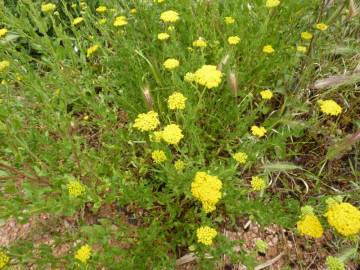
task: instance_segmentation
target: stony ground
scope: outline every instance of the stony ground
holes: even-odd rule
[[[332,245],[332,237],[331,233],[326,234],[321,240],[312,240],[297,236],[294,232],[284,229],[276,225],[261,227],[256,223],[244,218],[237,219],[237,224],[235,228],[227,229],[226,224],[221,233],[232,240],[240,240],[244,243],[241,248],[248,250],[254,250],[257,238],[265,241],[268,245],[267,253],[262,254],[258,253],[257,260],[264,262],[257,266],[256,270],[265,269],[284,269],[285,266],[289,269],[324,269],[324,261],[327,255],[331,255]],[[77,243],[68,243],[57,245],[52,237],[52,233],[60,233],[77,228],[77,216],[58,219],[45,214],[33,217],[27,223],[22,224],[12,219],[7,220],[4,224],[0,226],[0,246],[6,247],[12,244],[16,241],[25,239],[33,241],[37,247],[41,244],[47,244],[52,246],[54,255],[59,257],[69,252],[75,247]],[[104,217],[119,218],[130,227],[136,226],[132,215],[127,213],[126,209],[121,209],[120,212],[110,204],[100,209],[97,217],[90,214],[86,214],[86,220],[88,224],[95,224],[98,218]],[[177,260],[178,270],[188,270],[197,269],[196,262],[196,256],[192,253],[188,253]],[[228,258],[224,257],[218,267],[219,270],[246,270],[247,268],[241,264],[233,264],[229,263]],[[132,248],[114,240],[113,244],[125,248]],[[357,265],[353,264],[348,266],[348,270],[354,270],[359,269]],[[35,264],[31,269],[37,269]]]

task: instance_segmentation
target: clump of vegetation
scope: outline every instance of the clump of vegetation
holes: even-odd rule
[[[166,0],[100,1],[41,1],[19,0],[14,6],[1,2],[0,41],[0,159],[1,221],[11,218],[24,223],[35,216],[46,213],[55,224],[41,228],[52,236],[52,241],[38,244],[28,239],[15,241],[0,251],[0,268],[13,267],[48,269],[174,269],[178,258],[188,253],[195,253],[199,269],[215,269],[223,255],[250,268],[262,263],[256,252],[265,253],[270,248],[265,241],[254,238],[255,250],[245,249],[238,240],[231,240],[222,234],[222,228],[237,227],[237,219],[246,218],[263,226],[275,224],[310,243],[324,241],[333,248],[318,262],[330,269],[343,269],[348,262],[359,262],[358,250],[360,229],[359,192],[359,147],[360,109],[358,39],[360,26],[353,0],[335,4],[328,1],[233,0],[175,1]],[[59,255],[55,249],[65,245],[68,249]],[[61,227],[63,220],[71,220],[71,226]],[[327,77],[347,71],[341,78]]]

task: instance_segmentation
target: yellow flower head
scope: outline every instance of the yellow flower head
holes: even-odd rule
[[[180,109],[178,110],[182,110],[185,108],[185,104],[187,99],[182,93],[178,92],[174,92],[173,94],[169,96],[168,101],[168,105],[169,109],[173,110]]]
[[[192,47],[197,47],[202,48],[207,46],[207,44],[206,40],[205,40],[201,37],[200,36],[197,40],[193,41],[192,45],[194,46]]]
[[[329,255],[326,259],[326,260],[325,264],[328,270],[346,270],[344,263],[341,259],[336,257],[330,256]]]
[[[313,37],[312,33],[308,32],[302,32],[301,34],[301,38],[305,40],[311,40]]]
[[[1,37],[5,36],[8,31],[6,28],[1,28],[0,31],[0,37]]]
[[[86,263],[89,259],[91,255],[92,249],[88,244],[81,246],[80,249],[78,249],[74,257],[78,260],[82,262],[82,263]]]
[[[169,39],[170,35],[169,34],[164,32],[165,33],[159,33],[157,36],[158,39],[162,41],[165,40]]]
[[[271,8],[278,6],[280,3],[280,1],[278,0],[267,0],[266,3],[266,7]]]
[[[162,131],[162,139],[169,144],[177,145],[182,138],[184,137],[182,133],[182,131],[178,125],[174,124],[169,124],[171,125],[167,125]]]
[[[216,207],[217,202],[221,199],[221,193],[222,183],[218,177],[209,175],[204,172],[197,172],[193,181],[191,185],[191,190],[192,194],[196,199],[200,200],[203,206],[205,212],[208,213],[214,211]]]
[[[174,166],[177,171],[182,171],[185,167],[185,163],[181,160],[177,160],[176,162],[175,160]]]
[[[88,6],[86,5],[88,4],[83,1],[80,1],[80,6],[81,10],[86,10]]]
[[[333,203],[328,209],[325,215],[329,224],[337,230],[341,235],[345,236],[349,236],[357,234],[360,232],[360,213],[359,209],[348,203]]]
[[[217,67],[213,65],[204,65],[194,73],[194,81],[199,84],[204,86],[209,89],[217,87],[221,82],[222,76],[224,75],[220,72],[222,71],[217,70]]]
[[[130,13],[132,14],[136,14],[137,13],[137,9],[136,8],[132,8],[131,10],[130,8]]]
[[[87,49],[87,57],[89,57],[98,50],[99,46],[100,45],[94,45],[90,47]]]
[[[6,60],[2,60],[4,61],[0,61],[0,72],[4,71],[5,70],[10,66],[10,62]]]
[[[334,100],[319,100],[318,103],[322,112],[328,115],[335,116],[339,115],[342,111],[341,105],[340,107]]]
[[[153,132],[153,133],[149,135],[150,139],[150,141],[155,142],[160,142],[162,139],[162,132],[160,131],[157,131]]]
[[[273,96],[273,92],[270,90],[264,90],[260,92],[261,98],[262,96],[262,99],[266,100],[270,100]]]
[[[263,48],[263,52],[266,53],[270,54],[275,52],[275,51],[272,46],[273,45],[265,45]]]
[[[228,38],[228,43],[231,45],[235,45],[239,43],[240,41],[240,37],[236,36],[231,36],[229,37]]]
[[[264,179],[260,177],[256,176],[253,176],[251,182],[251,186],[254,191],[260,191],[266,188],[266,183]]]
[[[4,252],[0,251],[0,269],[4,268],[8,263],[10,259]]]
[[[299,46],[301,45],[297,46],[297,51],[301,53],[306,53],[307,51],[307,47],[305,46]]]
[[[146,131],[150,131],[155,130],[160,123],[159,119],[158,118],[158,113],[157,113],[153,111],[149,111],[148,113],[143,113],[139,114],[135,120],[133,127],[143,132]]]
[[[100,6],[96,8],[96,12],[101,13],[105,13],[107,11],[107,7],[105,6]]]
[[[319,23],[315,25],[316,28],[322,31],[323,31],[327,30],[328,26],[326,24],[322,23]]]
[[[175,28],[173,25],[169,25],[171,26],[168,26],[167,30],[170,32],[172,32],[176,29]]]
[[[247,160],[248,156],[246,153],[242,152],[239,152],[235,153],[232,157],[240,164],[245,164]]]
[[[227,16],[227,18],[226,16],[224,20],[226,24],[232,24],[236,21],[235,20],[233,17],[229,16]]]
[[[257,251],[262,253],[266,253],[267,248],[268,250],[268,246],[267,242],[264,241],[260,239],[256,239],[258,240],[255,240],[255,246]]]
[[[99,20],[99,24],[102,25],[106,23],[107,21],[107,19],[105,18],[103,18]]]
[[[184,80],[187,82],[193,82],[195,79],[195,74],[191,72],[187,72],[184,77]]]
[[[84,20],[84,18],[82,17],[78,17],[74,19],[72,23],[74,26],[79,24],[83,22]]]
[[[154,150],[152,153],[152,158],[154,162],[154,163],[158,164],[162,163],[167,160],[167,158],[165,152],[161,150]]]
[[[251,128],[251,131],[254,136],[256,136],[260,138],[264,136],[265,136],[265,135],[267,131],[264,127],[260,126],[253,125]]]
[[[74,19],[72,23],[73,25],[77,25],[84,21],[84,18],[82,17],[78,17]]]
[[[52,12],[56,9],[56,5],[51,3],[47,3],[49,4],[42,4],[41,7],[41,11],[45,13],[48,12]]]
[[[167,10],[169,11],[162,12],[160,16],[160,19],[164,22],[169,22],[173,23],[177,21],[178,19],[179,21],[179,14],[175,11],[171,10]]]
[[[67,185],[68,192],[71,198],[72,197],[76,197],[80,196],[85,193],[85,186],[80,182],[76,180],[71,180]]]
[[[171,70],[176,68],[179,67],[179,62],[178,60],[173,58],[170,58],[166,60],[163,64],[163,65],[166,69]]]
[[[306,235],[315,238],[320,238],[323,234],[323,228],[318,218],[313,214],[305,214],[297,223],[297,229],[301,235]]]
[[[214,229],[208,226],[203,226],[199,228],[198,228],[196,233],[197,233],[198,242],[208,246],[212,245],[213,241],[213,240],[217,235],[217,231]]]
[[[116,17],[114,22],[113,25],[117,27],[120,27],[128,24],[127,20],[125,16],[119,16],[117,17]]]

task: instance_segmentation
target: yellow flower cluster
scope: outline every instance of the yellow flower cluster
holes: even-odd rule
[[[235,20],[233,17],[229,16],[227,16],[227,18],[226,16],[224,20],[226,24],[232,24],[236,21]]]
[[[296,46],[298,47],[296,48],[298,52],[302,53],[306,53],[307,51],[307,47],[305,46],[298,45],[300,46]]]
[[[260,92],[261,98],[262,96],[262,99],[266,100],[270,100],[273,96],[273,92],[270,90],[264,90]]]
[[[198,242],[209,246],[213,244],[213,240],[217,235],[217,231],[214,229],[208,226],[203,226],[199,228],[198,228],[196,233],[197,233]]]
[[[245,164],[247,160],[248,156],[246,153],[242,152],[239,152],[235,153],[232,157],[240,164]]]
[[[305,40],[310,40],[314,37],[313,36],[310,32],[302,32],[301,34],[301,38]]]
[[[106,23],[108,21],[106,20],[108,19],[104,18],[99,20],[99,24],[102,25]]]
[[[342,108],[333,100],[319,100],[318,102],[320,106],[321,111],[324,113],[328,115],[335,116],[339,115],[342,111]]]
[[[334,203],[330,205],[328,210],[325,215],[329,224],[337,230],[341,235],[345,236],[349,236],[357,234],[360,232],[360,213],[359,209],[348,203],[342,203]]]
[[[200,36],[197,40],[193,41],[192,45],[194,46],[192,47],[197,47],[202,48],[207,46],[207,44],[206,40],[205,40],[201,37]]]
[[[154,163],[158,164],[162,163],[167,160],[167,158],[165,152],[161,150],[154,150],[152,153],[152,158],[154,162]]]
[[[264,127],[260,126],[253,125],[251,128],[251,131],[254,136],[256,136],[260,138],[264,136],[265,136],[265,135],[267,131]]]
[[[276,52],[275,51],[272,46],[273,45],[265,45],[263,48],[263,52],[269,54]]]
[[[170,58],[166,60],[163,64],[163,65],[166,69],[171,70],[176,68],[179,67],[179,62],[178,60],[173,58]]]
[[[96,12],[101,13],[105,13],[107,11],[107,7],[105,6],[98,6],[100,7],[96,8]]]
[[[138,115],[133,126],[134,128],[138,129],[143,132],[146,131],[150,131],[155,130],[160,123],[159,119],[158,118],[158,113],[157,113],[153,111],[149,111],[148,113],[142,113]]]
[[[184,80],[187,82],[193,82],[195,79],[195,74],[191,72],[187,72],[184,77]]]
[[[116,17],[114,22],[113,25],[117,27],[123,26],[128,24],[127,20],[125,16],[119,16],[117,17]]]
[[[84,21],[84,18],[82,17],[78,17],[74,19],[72,23],[74,26],[79,24]]]
[[[191,191],[193,196],[202,202],[203,207],[205,212],[208,213],[214,211],[216,207],[217,202],[221,199],[221,193],[222,183],[218,177],[210,175],[204,172],[197,172],[193,181],[191,185]]]
[[[8,31],[6,28],[1,28],[0,31],[0,37],[2,37],[6,35]]]
[[[164,22],[169,22],[173,23],[177,21],[178,19],[179,21],[179,14],[175,11],[171,10],[167,10],[169,11],[162,12],[160,16],[160,19]]]
[[[280,3],[280,1],[278,0],[267,0],[266,3],[266,7],[271,8],[278,6]]]
[[[4,252],[0,251],[0,269],[4,268],[8,263],[10,259]]]
[[[94,45],[90,47],[87,49],[87,57],[89,57],[97,51],[99,47],[99,45]]]
[[[257,239],[255,242],[255,246],[257,251],[262,253],[266,253],[267,248],[268,250],[268,246],[267,242],[264,241],[260,239]]]
[[[89,259],[91,255],[92,249],[88,244],[81,246],[80,249],[78,249],[74,257],[78,260],[82,262],[82,263],[86,263]]]
[[[323,234],[323,228],[318,218],[313,214],[305,214],[297,223],[297,228],[300,233],[300,234],[309,236],[315,238],[320,238]]]
[[[168,101],[168,105],[169,109],[173,110],[180,109],[178,110],[182,110],[185,108],[185,104],[187,99],[182,93],[178,92],[174,92],[173,94],[169,96]]]
[[[157,37],[158,39],[159,40],[164,41],[162,40],[166,40],[171,36],[169,34],[164,32],[165,33],[159,33]]]
[[[344,270],[346,269],[343,261],[339,258],[331,256],[329,256],[326,258],[325,265],[326,265],[328,270]]]
[[[149,135],[151,141],[154,142],[160,142],[162,138],[162,132],[160,131],[154,131],[153,133]]]
[[[4,71],[5,70],[10,66],[10,62],[6,60],[4,60],[0,62],[0,72]]]
[[[45,13],[47,12],[51,12],[55,10],[56,9],[56,5],[51,3],[47,3],[49,4],[42,4],[41,7],[41,11]]]
[[[229,37],[228,38],[228,43],[231,45],[235,45],[239,43],[240,41],[240,37],[236,36],[231,36]]]
[[[77,197],[82,195],[85,191],[85,186],[80,182],[75,180],[71,180],[67,185],[68,192],[71,198],[72,197]]]
[[[197,83],[204,86],[209,89],[217,87],[221,82],[222,76],[224,75],[220,72],[222,71],[217,70],[217,67],[213,65],[203,65],[202,67],[195,72],[193,76],[193,80]]]
[[[175,160],[174,166],[177,171],[182,171],[185,167],[185,163],[181,160],[177,160],[176,162]]]
[[[177,145],[184,136],[183,137],[182,131],[178,125],[174,124],[169,124],[171,125],[167,125],[161,132],[161,138],[166,142],[169,144]]]
[[[322,23],[319,23],[314,26],[319,30],[323,31],[327,30],[328,26],[326,24]]]
[[[266,181],[262,178],[257,176],[253,176],[251,182],[251,186],[254,191],[260,191],[266,188]]]

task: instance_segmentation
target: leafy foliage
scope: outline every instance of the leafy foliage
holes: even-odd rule
[[[69,269],[173,269],[177,258],[192,250],[198,255],[200,268],[212,269],[223,254],[250,267],[256,266],[256,254],[250,250],[233,251],[238,243],[219,235],[212,247],[197,244],[196,229],[203,225],[221,228],[228,217],[233,221],[240,216],[247,216],[264,226],[274,223],[293,230],[300,213],[300,207],[312,194],[305,193],[297,186],[300,179],[317,192],[326,188],[320,181],[322,165],[311,166],[296,159],[318,150],[318,138],[335,136],[345,116],[327,118],[320,112],[316,101],[320,96],[307,96],[308,84],[316,78],[315,65],[327,55],[326,49],[334,43],[337,24],[332,17],[336,10],[323,10],[321,1],[282,1],[278,7],[268,9],[263,0],[195,1],[118,1],[56,2],[56,11],[42,13],[40,1],[19,0],[16,5],[0,4],[1,25],[10,31],[0,39],[0,60],[10,61],[10,67],[0,73],[0,191],[0,220],[13,217],[24,223],[37,214],[46,213],[56,219],[75,219],[73,227],[65,231],[49,229],[55,243],[37,245],[25,240],[18,241],[8,248],[12,264],[27,267],[33,264],[40,269],[65,267]],[[184,136],[178,144],[170,145],[150,139],[151,132],[142,132],[132,127],[137,115],[152,110],[158,112],[161,127],[175,123],[180,126]],[[191,193],[191,184],[197,171],[204,171],[222,180],[222,197],[213,212],[206,214]],[[183,79],[188,72],[194,72],[204,65],[218,66],[223,75],[221,84],[213,90]],[[74,251],[85,242],[93,247],[93,253],[86,265],[74,259]],[[185,109],[173,110],[167,107],[167,98],[176,91],[187,97]],[[85,193],[74,198],[69,195],[67,185],[74,178],[86,186]],[[177,11],[181,19],[173,25],[160,22],[160,13],[169,9]],[[250,178],[259,174],[267,180],[267,188],[258,193],[251,190]],[[351,102],[351,96],[331,91],[325,91],[320,95],[335,99],[344,107]],[[150,154],[155,150],[163,150],[167,158],[162,164],[154,164]],[[162,63],[169,58],[179,59],[180,66],[172,71],[165,70]],[[248,157],[246,164],[238,165],[231,155],[238,151],[246,153]],[[250,129],[254,124],[266,128],[266,137],[254,137]],[[316,30],[313,26],[319,19],[333,24],[325,31]],[[70,244],[68,251],[59,256],[54,256],[53,247]],[[117,16],[125,16],[129,24],[119,27],[112,25]],[[311,31],[315,35],[312,41],[300,40],[302,31]],[[190,47],[199,37],[203,37],[208,46],[201,48]],[[233,47],[227,42],[228,36],[240,36],[240,43]],[[261,98],[260,91],[270,89],[274,96],[267,100]],[[170,40],[160,41],[156,35],[162,32],[169,32]],[[184,170],[177,170],[173,164],[179,159],[185,163]],[[264,45],[272,45],[275,53],[267,54],[262,51]],[[345,113],[351,118],[357,112],[349,105]],[[98,5],[107,5],[106,13],[95,12]],[[225,16],[234,16],[235,24],[224,23]],[[296,50],[297,45],[307,46],[308,51],[304,53]],[[90,56],[87,49],[93,45],[100,45]],[[83,16],[84,21],[74,26],[73,20]],[[355,41],[351,35],[347,42],[354,47]],[[354,186],[359,187],[358,175]],[[325,67],[327,73],[332,67]],[[320,154],[325,160],[326,153]]]

